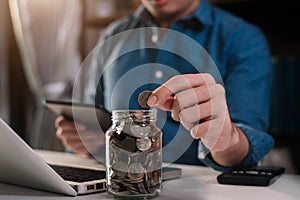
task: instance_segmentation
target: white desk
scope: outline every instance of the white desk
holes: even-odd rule
[[[173,199],[198,200],[232,200],[236,199],[241,200],[270,200],[291,200],[300,199],[300,176],[294,175],[284,174],[275,181],[271,186],[265,187],[239,186],[223,185],[218,184],[215,177],[220,173],[218,172],[206,167],[179,165],[175,165],[183,168],[183,174],[181,178],[164,182],[161,194],[157,199],[164,199],[169,200]],[[82,196],[72,197],[21,187],[0,183],[0,199],[23,200],[41,200],[74,199],[113,199],[113,197],[104,192],[105,193],[100,193]],[[67,155],[59,153],[48,152],[38,151],[46,160],[54,162],[57,159],[64,159],[70,162],[82,164],[97,165],[97,163],[93,160],[81,157]]]

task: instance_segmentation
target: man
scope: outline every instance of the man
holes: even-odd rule
[[[169,111],[166,118],[166,124],[162,126],[163,133],[163,142],[166,147],[165,160],[189,164],[205,164],[221,171],[226,171],[238,166],[254,166],[273,147],[273,140],[266,132],[268,125],[268,120],[270,84],[270,56],[266,42],[260,31],[253,26],[223,11],[212,7],[204,0],[141,0],[143,6],[132,15],[111,25],[103,35],[104,39],[108,39],[126,31],[144,27],[157,27],[166,28],[170,31],[158,30],[162,42],[168,38],[168,33],[174,31],[182,33],[197,41],[208,53],[218,68],[223,81],[218,80],[218,76],[202,69],[197,71],[187,62],[179,56],[170,55],[169,49],[142,48],[119,55],[117,60],[111,64],[105,64],[102,59],[111,54],[117,49],[122,49],[121,40],[113,45],[103,45],[103,47],[115,47],[106,54],[104,48],[99,48],[98,57],[93,69],[93,74],[102,75],[100,82],[94,76],[91,86],[86,90],[95,92],[87,92],[93,103],[103,104],[110,110],[123,108],[126,103],[129,109],[137,108],[134,102],[139,92],[145,89],[154,90],[147,103],[151,107],[156,107],[162,110]],[[71,123],[59,118],[56,122],[58,129],[57,134],[68,147],[79,153],[88,153],[78,136],[72,133],[75,129]],[[152,68],[155,76],[151,82],[158,84],[146,84],[132,92],[126,91],[119,85],[128,86],[132,83],[120,84],[126,74],[131,72],[135,67],[146,65],[145,69],[137,73],[136,79],[153,77]],[[179,47],[191,54],[194,60],[201,53],[178,40],[173,40],[165,45],[174,47],[178,44],[183,44]],[[165,70],[165,65],[176,69],[180,75]],[[159,36],[152,34],[151,39],[153,43],[159,43]],[[129,41],[136,37],[129,37],[136,32],[131,32],[125,38]],[[99,72],[100,65],[108,65],[106,69]],[[159,63],[163,66],[157,65],[147,65],[147,63]],[[186,149],[180,147],[185,143],[189,143]],[[160,81],[154,82],[154,78],[158,79],[163,77]],[[143,34],[143,38],[148,36],[149,32]],[[133,83],[138,88],[138,80]],[[175,153],[179,148],[181,155]],[[180,123],[186,130],[179,128]],[[184,141],[189,141],[189,137],[193,138],[190,143]],[[130,97],[126,97],[126,93],[130,93]],[[75,145],[80,150],[76,151]]]

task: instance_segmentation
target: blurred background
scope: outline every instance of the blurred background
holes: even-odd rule
[[[34,148],[57,150],[63,150],[62,146],[55,136],[55,130],[53,123],[56,116],[42,105],[41,101],[46,98],[69,100],[72,96],[72,87],[76,71],[85,57],[95,45],[102,30],[112,21],[134,11],[139,5],[139,0],[0,0],[0,116],[7,121],[18,134]],[[274,150],[263,160],[263,164],[268,164],[285,166],[287,173],[300,174],[300,163],[299,154],[300,136],[297,125],[300,121],[296,114],[300,112],[300,91],[297,84],[300,73],[300,32],[297,27],[299,16],[299,7],[296,0],[281,1],[277,0],[209,0],[210,3],[215,5],[245,19],[261,28],[269,43],[273,60],[272,98],[270,118],[271,122],[269,132],[274,136],[276,144]]]

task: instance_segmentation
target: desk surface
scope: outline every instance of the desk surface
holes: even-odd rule
[[[276,200],[291,200],[300,199],[300,176],[296,175],[284,174],[277,179],[275,183],[267,187],[240,186],[224,185],[217,184],[216,177],[219,173],[207,167],[180,165],[174,165],[183,169],[183,173],[181,178],[164,182],[163,183],[163,188],[161,194],[157,199],[164,199],[169,200],[173,199],[206,200],[215,200],[219,199],[224,200],[229,199],[258,200],[262,199],[265,200],[269,199]],[[11,185],[0,183],[0,199],[23,200],[41,200],[48,199],[46,200],[65,199],[114,199],[106,193],[100,193],[82,196],[70,197],[57,194]],[[95,164],[94,160],[81,157],[66,155],[59,153],[37,151],[47,160],[53,162],[58,158],[67,158],[66,160],[79,164]]]

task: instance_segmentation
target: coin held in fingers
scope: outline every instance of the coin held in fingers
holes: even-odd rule
[[[138,101],[139,105],[143,108],[148,109],[150,108],[148,104],[147,103],[149,97],[152,93],[152,91],[148,90],[144,90],[146,91],[141,92],[138,97]]]

